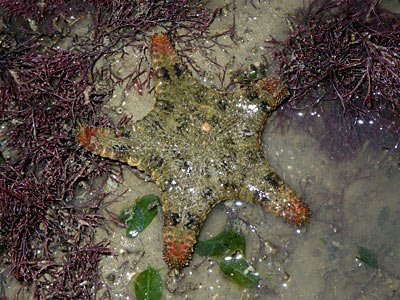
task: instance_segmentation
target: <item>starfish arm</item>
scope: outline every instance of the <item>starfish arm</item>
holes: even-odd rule
[[[310,209],[308,207],[291,188],[287,186],[271,168],[265,159],[262,158],[259,162],[254,164],[247,172],[240,189],[239,198],[243,200],[260,204],[264,209],[273,213],[293,225],[300,226],[306,224],[309,220],[311,213]]]
[[[158,105],[160,110],[173,110],[175,106],[182,105],[182,110],[187,109],[186,104],[191,103],[196,104],[197,108],[209,110],[211,116],[213,113],[212,109],[224,110],[229,105],[231,101],[226,101],[228,97],[231,100],[236,96],[232,93],[220,92],[206,87],[203,83],[192,75],[192,73],[183,62],[181,58],[173,47],[170,40],[166,34],[157,34],[152,37],[152,43],[150,48],[150,52],[152,63],[152,68],[156,78],[155,86],[156,104],[156,110]],[[174,99],[173,103],[167,100],[170,99]],[[215,99],[219,100],[215,104]]]
[[[232,99],[236,99],[235,102],[243,102],[248,104],[250,103],[259,105],[265,112],[272,112],[286,99],[289,94],[289,92],[286,85],[277,78],[273,77],[268,77],[258,81],[252,85],[244,87],[231,94],[233,95]]]
[[[211,208],[218,202],[209,200],[206,198],[190,198],[194,195],[183,190],[179,197],[175,192],[164,191],[162,194],[162,203],[164,223],[163,228],[163,254],[164,258],[170,269],[181,269],[189,264],[194,250],[195,245],[202,226]],[[180,197],[180,201],[175,200]]]
[[[111,128],[101,128],[89,127],[84,125],[77,129],[77,139],[81,146],[93,153],[101,156],[126,163],[132,166],[137,167],[141,170],[146,171],[150,174],[152,170],[159,162],[157,159],[156,152],[150,149],[155,146],[150,143],[151,137],[144,127],[144,123],[152,123],[150,122],[141,120],[133,125],[134,130],[124,131],[125,130],[118,131]]]
[[[212,208],[218,203],[224,200],[237,198],[238,192],[238,187],[230,178],[227,174],[221,177],[216,174],[224,173],[223,169],[223,165],[213,163],[213,159],[206,160],[194,158],[191,160],[175,160],[168,163],[168,168],[165,169],[161,168],[159,180],[157,182],[161,189],[161,204],[163,211],[164,222],[163,231],[164,251],[163,249],[164,258],[170,268],[176,269],[180,269],[186,266],[190,261],[197,238],[202,226]]]

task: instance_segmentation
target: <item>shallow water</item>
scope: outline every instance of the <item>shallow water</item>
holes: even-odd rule
[[[240,230],[246,238],[246,259],[251,262],[262,278],[259,287],[251,290],[241,288],[227,279],[219,270],[217,262],[211,259],[205,259],[195,254],[191,265],[178,277],[170,274],[162,258],[161,211],[146,230],[133,240],[125,237],[125,230],[109,222],[106,230],[99,229],[98,239],[108,238],[117,255],[106,257],[101,262],[103,276],[107,285],[113,292],[114,299],[134,299],[131,279],[150,265],[159,269],[163,278],[165,299],[400,299],[400,243],[399,196],[400,192],[399,151],[386,150],[385,144],[376,145],[373,140],[367,142],[354,157],[344,160],[335,160],[321,149],[320,141],[325,137],[318,115],[305,133],[300,127],[302,116],[295,117],[285,110],[279,110],[269,119],[263,135],[263,144],[265,155],[278,174],[298,192],[313,211],[311,222],[306,228],[293,228],[272,215],[261,211],[258,206],[236,201],[231,201],[217,205],[209,216],[200,236],[201,241],[219,233],[229,224]],[[289,0],[253,1],[257,9],[241,0],[235,1],[210,1],[210,7],[224,6],[223,15],[212,24],[212,29],[216,31],[226,29],[235,17],[238,46],[214,53],[219,63],[226,64],[235,56],[235,62],[232,69],[263,61],[262,54],[266,53],[264,40],[272,35],[278,39],[283,39],[287,33],[286,14],[303,5],[301,0]],[[114,198],[126,191],[108,210],[117,214],[139,196],[150,193],[159,194],[158,188],[129,167],[123,167],[124,179],[120,183],[110,179],[105,188]],[[135,91],[126,91],[122,88],[115,91],[114,96],[104,110],[118,120],[122,112],[133,116],[134,120],[143,117],[151,108],[154,102],[152,95],[139,96]],[[379,269],[371,268],[357,258],[360,246],[370,249],[377,254]],[[208,70],[206,77],[202,79],[206,85],[220,87],[214,68],[194,53],[194,58]],[[135,63],[133,53],[124,59],[114,58],[115,67],[123,74]],[[385,1],[388,5],[398,9],[398,1]]]

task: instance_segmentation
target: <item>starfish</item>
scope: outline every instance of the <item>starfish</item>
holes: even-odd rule
[[[163,213],[163,257],[170,269],[181,269],[189,264],[198,235],[205,220],[211,209],[218,203],[225,200],[236,199],[257,203],[263,208],[286,220],[291,225],[302,226],[310,219],[310,209],[279,177],[272,169],[263,155],[260,138],[266,119],[282,102],[288,94],[287,88],[275,78],[266,78],[249,87],[243,88],[231,93],[224,93],[207,88],[194,78],[175,51],[167,35],[158,33],[152,37],[150,52],[152,65],[156,78],[155,92],[156,100],[154,108],[144,118],[121,130],[83,126],[78,129],[77,137],[80,144],[88,150],[98,155],[123,162],[135,167],[149,174],[161,190],[161,205]]]

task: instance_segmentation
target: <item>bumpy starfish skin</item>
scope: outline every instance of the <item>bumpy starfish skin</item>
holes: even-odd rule
[[[157,78],[155,91],[156,103],[152,111],[144,118],[134,123],[132,127],[118,132],[112,129],[83,127],[78,130],[78,141],[87,149],[99,155],[124,162],[150,174],[161,190],[161,204],[164,216],[163,238],[164,242],[164,259],[170,268],[181,269],[189,263],[200,230],[211,208],[222,200],[237,199],[259,203],[262,207],[294,225],[304,225],[310,217],[310,210],[282,180],[275,174],[262,154],[260,137],[266,118],[282,101],[287,94],[286,88],[273,78],[264,79],[252,86],[233,93],[221,93],[205,87],[196,79],[190,73],[180,60],[166,35],[159,34],[152,37],[151,53],[152,65]]]

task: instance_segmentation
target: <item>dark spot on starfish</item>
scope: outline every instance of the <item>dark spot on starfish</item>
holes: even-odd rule
[[[170,81],[171,80],[168,70],[164,67],[163,67],[159,69],[158,74],[159,72],[158,76],[163,79]]]
[[[231,146],[235,145],[235,142],[232,137],[228,136],[230,137],[226,137],[224,143],[227,147],[228,145]],[[236,156],[235,152],[234,154],[233,152],[232,154]]]
[[[173,65],[174,71],[176,76],[179,77],[183,74],[184,70],[184,68],[180,65],[176,63],[176,64]]]
[[[160,101],[159,105],[162,107],[163,111],[165,111],[169,113],[172,113],[175,107],[174,104],[169,101]]]
[[[255,91],[250,89],[248,89],[246,95],[247,98],[251,101],[253,101],[259,98],[259,94]]]
[[[197,230],[199,229],[201,224],[199,218],[196,216],[190,213],[188,213],[188,215],[186,223],[185,222],[184,226],[186,229]]]
[[[130,138],[131,136],[130,132],[126,130],[123,130],[121,134],[122,137],[125,138]]]
[[[122,144],[112,144],[111,146],[112,150],[111,151],[115,153],[129,153],[130,149],[131,150],[129,146]]]
[[[262,192],[258,190],[256,190],[253,195],[253,198],[255,202],[259,202],[260,203],[269,201],[269,199],[267,195]]]
[[[206,97],[206,95],[200,91],[201,92],[194,93],[193,98],[198,104],[205,104],[207,102]]]
[[[175,226],[179,224],[181,220],[180,221],[180,217],[178,213],[170,212],[164,214],[164,225],[167,226]]]
[[[173,157],[178,161],[182,161],[183,160],[182,153],[177,149],[173,149],[172,152]]]
[[[153,168],[160,168],[163,164],[164,160],[160,157],[156,155],[153,155],[151,158],[151,163]]]
[[[185,171],[188,176],[192,171],[192,166],[190,162],[188,161],[184,161],[183,164],[183,168]]]
[[[225,171],[228,171],[229,167],[228,161],[227,160],[223,160],[222,163],[221,165],[220,163],[221,168]]]
[[[187,133],[189,130],[190,119],[185,116],[179,116],[176,120],[176,122],[179,124],[176,127],[176,128],[179,132],[180,133]]]
[[[213,115],[211,118],[211,123],[213,126],[217,126],[219,124],[219,120],[217,116]]]
[[[269,105],[267,100],[263,100],[260,104],[261,109],[264,111],[266,111],[269,107]]]
[[[213,194],[213,190],[209,187],[207,187],[203,190],[202,195],[205,197],[212,197],[214,193]]]
[[[219,166],[223,172],[228,173],[228,174],[233,172],[232,171],[231,169],[230,171],[230,167],[236,158],[236,154],[234,153],[230,155],[226,155],[222,158],[222,162],[219,165]]]
[[[242,129],[242,136],[246,138],[252,137],[254,134],[254,132],[248,128],[246,127]]]
[[[225,111],[227,107],[227,103],[226,103],[225,99],[219,99],[221,100],[217,101],[217,107],[220,109],[218,110]]]
[[[157,131],[164,129],[164,128],[161,123],[157,120],[153,120],[147,123],[148,128],[149,127],[148,129],[150,132]]]
[[[231,190],[235,190],[235,191],[239,190],[240,187],[234,182],[232,181],[228,181],[226,184],[226,189],[229,190],[227,189]]]
[[[278,188],[282,183],[282,182],[278,176],[274,173],[269,173],[268,175],[264,176],[264,180],[270,184],[275,188]]]

